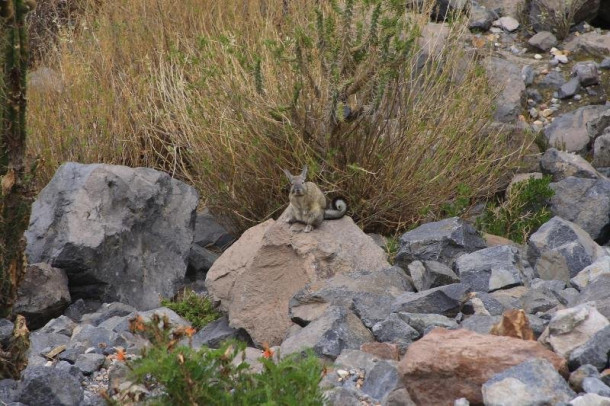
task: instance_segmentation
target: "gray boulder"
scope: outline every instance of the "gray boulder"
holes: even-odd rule
[[[581,83],[578,78],[572,78],[560,87],[557,93],[557,97],[560,99],[567,99],[572,97],[581,90]]]
[[[459,277],[447,266],[439,262],[433,261],[414,261],[408,265],[408,270],[417,291],[420,291],[449,284],[461,282],[460,281]]]
[[[593,179],[603,178],[588,161],[576,154],[558,150],[554,148],[548,148],[540,158],[540,163],[541,171],[545,174],[551,175],[554,182],[558,182],[568,177],[584,178]]]
[[[356,271],[344,274],[338,274],[327,280],[319,280],[308,284],[291,298],[289,302],[289,310],[291,319],[301,325],[313,321],[318,317],[330,306],[342,306],[348,308],[352,308],[369,328],[377,322],[386,318],[391,312],[391,305],[395,298],[405,292],[414,291],[410,281],[405,271],[398,267],[391,267],[374,272],[366,271]]]
[[[504,305],[490,294],[485,292],[472,292],[468,295],[468,299],[464,304],[462,308],[462,313],[466,315],[477,314],[489,315],[493,316],[502,315],[506,308]]]
[[[478,292],[489,292],[500,289],[523,284],[523,279],[527,279],[526,275],[532,275],[531,269],[525,260],[521,259],[521,253],[517,247],[508,245],[487,248],[471,253],[460,256],[455,263],[455,268],[460,277],[462,283],[470,285],[473,291]]]
[[[585,61],[583,62],[579,62],[574,65],[572,69],[572,76],[578,79],[579,83],[584,87],[594,85],[599,83],[599,75],[595,61]]]
[[[28,351],[28,368],[31,366],[36,366],[43,365],[48,361],[43,355],[57,347],[63,345],[68,345],[71,338],[63,334],[53,333],[46,334],[35,331],[30,334],[30,347]]]
[[[217,348],[225,341],[229,339],[236,339],[251,344],[251,340],[246,331],[242,329],[237,329],[230,327],[227,317],[222,317],[205,326],[192,337],[192,348],[199,348],[202,346],[206,346],[212,348]]]
[[[594,142],[593,149],[593,154],[594,158],[592,163],[594,167],[610,167],[610,132],[605,132],[605,133],[597,137]]]
[[[569,177],[556,183],[551,183],[550,186],[555,192],[550,201],[550,209],[553,214],[578,225],[595,240],[602,244],[610,238],[610,179],[588,179]]]
[[[76,358],[75,365],[83,374],[83,375],[88,376],[99,370],[105,362],[106,358],[103,354],[90,353],[80,355]]]
[[[345,349],[359,349],[360,345],[366,342],[374,341],[374,338],[370,331],[363,325],[359,318],[350,311],[342,307],[331,306],[317,319],[301,329],[286,338],[280,346],[280,354],[285,355],[302,352],[308,348],[312,348],[315,353],[319,356],[326,359],[333,360]]]
[[[520,299],[520,306],[527,314],[535,314],[548,311],[553,309],[559,305],[567,303],[558,293],[546,288],[529,289]]]
[[[397,344],[399,347],[402,354],[408,346],[408,345],[420,337],[420,333],[403,320],[398,313],[391,313],[386,319],[375,324],[371,329],[377,341],[382,342],[389,342]]]
[[[609,106],[584,106],[568,113],[565,113],[555,118],[551,124],[544,130],[544,134],[549,146],[573,152],[586,152],[594,136],[590,134],[586,124],[597,118],[603,113],[608,110]]]
[[[457,322],[454,320],[442,315],[437,314],[398,312],[398,316],[419,333],[420,337],[424,335],[435,327],[441,327],[449,329],[457,328]]]
[[[601,396],[596,394],[589,393],[577,397],[572,400],[567,406],[610,406],[610,398]]]
[[[583,53],[595,57],[602,58],[607,57],[610,51],[610,33],[603,33],[595,31],[591,31],[578,36],[575,36],[564,44],[564,49],[572,53]]]
[[[537,49],[544,51],[548,51],[557,44],[557,39],[553,33],[546,31],[541,31],[532,36],[528,41],[529,45]]]
[[[542,78],[538,84],[538,86],[542,89],[559,90],[561,86],[565,84],[566,81],[562,73],[552,70]]]
[[[63,334],[69,337],[72,335],[74,329],[77,325],[76,323],[66,316],[63,315],[55,319],[50,320],[47,324],[40,329],[39,330],[40,333],[50,334],[51,333]]]
[[[590,265],[586,267],[574,277],[570,280],[571,284],[579,290],[583,290],[584,289],[599,276],[603,274],[610,274],[610,256],[605,256],[600,258],[594,262]]]
[[[487,9],[476,4],[472,4],[469,17],[468,26],[469,30],[474,30],[487,31],[492,26],[492,22],[498,17],[494,13]]]
[[[599,378],[592,377],[588,377],[583,379],[582,386],[583,391],[587,393],[593,393],[602,396],[606,397],[610,397],[610,388],[602,382]]]
[[[571,400],[576,395],[566,382],[549,361],[537,357],[505,370],[495,375],[482,386],[483,399],[486,406],[527,406],[554,405]]]
[[[193,188],[161,172],[151,169],[97,164],[87,165],[67,163],[60,167],[51,181],[42,191],[33,205],[29,228],[26,232],[28,257],[30,262],[47,262],[66,271],[69,279],[71,292],[74,298],[97,298],[103,301],[119,300],[145,310],[157,307],[161,297],[172,297],[183,282],[192,240],[198,196]]]
[[[593,241],[589,235],[577,225],[556,216],[540,227],[538,231],[531,235],[528,242],[528,260],[533,265],[538,277],[549,280],[561,280],[567,283],[569,279],[575,276],[583,269],[605,254],[603,249]]]
[[[401,295],[396,299],[392,307],[392,312],[423,313],[432,313],[439,314],[450,317],[455,317],[460,310],[461,305],[465,301],[467,293],[471,290],[470,286],[462,283],[443,286],[416,293],[408,292]]]
[[[59,316],[70,303],[71,299],[68,287],[68,279],[64,271],[44,263],[40,263],[27,266],[24,278],[20,284],[18,289],[17,300],[13,308],[13,314],[21,314],[26,318],[28,327],[31,330],[38,329],[51,319]]]
[[[494,115],[494,120],[503,123],[515,123],[526,101],[526,87],[521,75],[521,68],[515,64],[507,60],[496,57],[491,57],[486,59],[485,66],[488,77],[493,78],[491,82],[494,90],[500,93],[496,100],[496,109]]]
[[[590,302],[594,302],[598,311],[610,320],[610,275],[606,273],[598,276],[594,279],[593,283],[588,284],[584,289],[582,289],[578,298],[577,303],[580,304]]]
[[[98,326],[105,321],[113,317],[122,317],[127,316],[137,311],[133,306],[119,302],[114,302],[112,303],[105,303],[97,309],[97,311],[83,315],[81,319],[81,324],[90,324],[94,326]]]
[[[583,392],[582,383],[584,379],[589,377],[598,378],[600,377],[600,373],[595,366],[588,364],[584,364],[572,372],[571,373],[568,381],[571,387],[577,392]]]
[[[465,329],[481,334],[490,334],[493,326],[501,322],[502,318],[501,316],[497,315],[496,316],[480,314],[475,314],[464,319],[459,325],[459,329]]]
[[[24,372],[22,380],[16,400],[26,405],[65,406],[78,406],[83,401],[84,395],[79,379],[67,371],[50,367],[38,366],[36,367],[28,367]]]
[[[606,326],[606,327],[598,331],[583,345],[577,348],[570,353],[568,365],[570,370],[574,370],[584,365],[589,364],[593,365],[599,371],[601,371],[608,367],[608,355],[610,352],[610,326]]]
[[[424,224],[400,236],[400,249],[396,257],[396,263],[405,270],[411,261],[418,260],[422,261],[429,260],[437,261],[449,266],[452,266],[456,258],[462,254],[472,252],[486,247],[485,242],[473,226],[456,217]]]

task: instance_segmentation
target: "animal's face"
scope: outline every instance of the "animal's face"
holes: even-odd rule
[[[300,175],[296,176],[292,175],[291,173],[284,169],[284,172],[288,178],[290,182],[291,186],[290,193],[296,196],[303,196],[306,192],[306,188],[305,184],[307,172],[307,166],[304,167]]]

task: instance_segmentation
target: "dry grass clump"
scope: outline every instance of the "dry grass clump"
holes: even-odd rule
[[[304,164],[310,165],[310,177],[331,195],[344,195],[350,204],[352,215],[367,231],[394,232],[440,212],[442,205],[453,198],[459,184],[467,184],[475,197],[497,191],[505,175],[523,153],[522,144],[486,127],[493,112],[493,95],[475,57],[464,52],[460,44],[464,28],[459,22],[444,28],[441,35],[420,37],[421,32],[430,30],[425,14],[405,11],[402,2],[393,0],[293,1],[266,0],[244,1],[183,0],[179,6],[168,0],[108,0],[99,4],[96,13],[83,16],[81,29],[64,33],[58,52],[46,56],[43,62],[59,71],[66,87],[62,93],[30,91],[30,152],[42,157],[41,184],[47,181],[61,161],[71,160],[157,167],[196,186],[210,209],[230,216],[240,230],[280,213],[288,201],[281,167],[296,171]]]

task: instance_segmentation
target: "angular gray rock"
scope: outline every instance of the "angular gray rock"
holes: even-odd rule
[[[49,334],[52,333],[62,334],[70,337],[72,334],[74,329],[77,325],[76,323],[66,316],[63,315],[55,319],[50,320],[45,326],[38,330],[41,333]]]
[[[606,33],[602,34],[602,32],[592,31],[583,34],[579,36],[575,36],[564,44],[564,49],[572,53],[584,53],[595,57],[602,58],[607,57],[610,51],[610,34]]]
[[[486,247],[485,242],[473,226],[456,217],[424,224],[400,236],[400,249],[396,257],[396,264],[405,269],[410,262],[416,260],[431,260],[440,262],[451,267],[456,258],[462,254],[472,252]]]
[[[585,106],[570,112],[562,114],[554,119],[552,123],[544,130],[544,134],[549,146],[564,150],[571,152],[586,152],[594,136],[591,136],[587,127],[587,123],[597,118],[603,113],[608,110],[610,106]]]
[[[593,154],[594,158],[591,164],[595,167],[610,167],[610,132],[606,132],[595,139],[593,147]]]
[[[599,75],[595,61],[584,61],[582,62],[578,62],[573,66],[572,71],[572,76],[578,79],[579,83],[584,87],[594,85],[599,83]]]
[[[492,327],[501,321],[503,317],[496,315],[497,316],[478,314],[474,314],[464,319],[459,325],[459,329],[466,329],[481,334],[490,334]]]
[[[541,171],[545,174],[551,175],[554,182],[558,182],[568,177],[584,178],[593,179],[603,178],[588,161],[576,154],[558,150],[554,148],[548,148],[540,158],[540,165]]]
[[[472,4],[470,11],[468,26],[469,30],[476,30],[487,31],[492,26],[492,22],[496,19],[494,13],[485,8],[475,4]]]
[[[508,32],[512,32],[516,31],[519,27],[519,22],[514,17],[508,16],[504,16],[493,22],[493,25],[499,27]]]
[[[225,341],[229,339],[236,339],[251,344],[251,340],[246,331],[242,329],[237,329],[230,327],[227,317],[225,316],[206,325],[192,337],[192,347],[196,349],[205,346],[211,348],[217,348]]]
[[[527,279],[527,275],[531,276],[532,272],[527,261],[523,260],[520,252],[518,248],[510,245],[503,245],[484,249],[460,256],[455,263],[455,269],[459,276],[462,283],[470,285],[473,291],[478,292],[489,292],[500,289],[523,284],[523,279]]]
[[[44,263],[38,263],[27,266],[25,276],[18,289],[17,300],[13,308],[13,314],[21,314],[26,317],[28,328],[32,330],[38,329],[51,319],[59,316],[70,303],[71,299],[68,287],[68,279],[64,271]]]
[[[119,335],[102,327],[96,327],[87,324],[83,325],[80,325],[75,328],[71,338],[69,348],[73,348],[75,349],[79,347],[86,349],[87,348],[92,347],[101,352],[103,348],[112,347],[118,345]]]
[[[459,283],[460,279],[451,268],[437,261],[414,261],[408,265],[408,270],[411,276],[414,285],[417,291],[421,291],[436,287],[454,283]]]
[[[81,324],[90,324],[94,326],[98,326],[103,322],[113,317],[122,317],[127,316],[137,311],[133,306],[119,302],[114,302],[112,303],[105,303],[99,308],[94,312],[85,314],[81,319]]]
[[[499,96],[495,99],[496,109],[494,115],[494,120],[503,123],[515,123],[526,101],[526,87],[521,75],[521,68],[515,64],[507,60],[496,57],[486,58],[485,65],[488,77],[493,78],[491,82],[495,92],[500,92]]]
[[[584,379],[589,377],[598,378],[600,377],[600,373],[595,366],[588,364],[584,364],[571,373],[568,381],[571,387],[577,392],[583,392],[582,384]]]
[[[567,406],[610,406],[610,398],[601,396],[596,394],[588,393],[590,394],[585,394],[577,397],[572,400]]]
[[[495,375],[482,386],[483,399],[486,406],[524,406],[555,405],[561,402],[569,402],[576,394],[548,360],[538,359],[529,360]]]
[[[581,90],[581,83],[578,78],[572,78],[560,87],[557,93],[557,97],[560,99],[567,99],[572,97]]]
[[[106,358],[103,354],[89,353],[85,353],[87,354],[82,354],[77,357],[74,365],[85,375],[90,375],[99,370],[102,366]]]
[[[407,346],[420,337],[420,333],[403,320],[403,318],[398,314],[392,312],[386,319],[375,324],[371,330],[373,334],[378,342],[389,342],[397,344],[402,352],[406,351]]]
[[[399,375],[397,369],[397,363],[389,361],[379,361],[366,375],[364,383],[362,386],[362,392],[372,397],[372,398],[380,400],[387,396],[391,392],[396,389],[397,386],[401,386]]]
[[[424,335],[435,327],[441,327],[449,329],[457,328],[457,322],[454,320],[442,315],[436,314],[416,313],[398,312],[398,316],[418,332],[420,336]]]
[[[590,265],[586,267],[574,277],[570,280],[571,284],[579,290],[583,290],[584,289],[599,276],[603,274],[610,274],[610,256],[604,256],[594,262]]]
[[[539,339],[540,342],[547,344],[558,354],[567,359],[573,350],[583,345],[597,332],[601,330],[610,324],[607,318],[597,311],[594,306],[588,303],[557,311],[552,317],[545,331]]]
[[[574,370],[586,364],[591,364],[599,371],[601,371],[608,367],[608,355],[610,352],[610,326],[607,326],[593,335],[585,344],[572,351],[568,360],[568,365],[570,370]]]
[[[312,348],[317,355],[326,359],[334,360],[345,349],[358,349],[364,342],[374,341],[373,335],[352,312],[342,307],[331,306],[317,319],[284,340],[280,347],[280,352],[283,356],[289,354],[301,352],[308,348]]]
[[[578,297],[577,304],[580,304],[590,302],[594,302],[598,311],[610,320],[610,274],[602,274],[595,278],[594,282],[587,285],[581,292],[580,296]]]
[[[66,271],[70,282],[70,290],[74,298],[86,297],[109,301],[118,300],[143,309],[158,307],[161,297],[173,297],[184,278],[192,240],[198,196],[195,189],[157,170],[99,164],[85,165],[67,162],[59,168],[50,183],[42,190],[32,208],[29,228],[26,232],[28,257],[30,262],[47,262]]]
[[[587,393],[593,393],[602,396],[606,397],[610,397],[610,388],[602,382],[599,378],[592,377],[588,377],[583,379],[582,386],[583,391]]]
[[[43,365],[48,361],[43,355],[57,347],[63,345],[68,345],[71,338],[63,334],[53,333],[46,334],[35,331],[30,334],[30,347],[28,353],[28,367]]]
[[[528,44],[533,47],[540,50],[544,51],[548,51],[558,43],[557,39],[553,33],[546,31],[540,31],[534,35],[528,40]]]
[[[558,293],[546,288],[539,288],[537,289],[529,289],[520,299],[521,307],[527,314],[536,314],[540,312],[546,312],[558,306],[558,305],[567,303]]]
[[[540,81],[538,85],[541,89],[545,89],[558,90],[562,85],[566,83],[566,81],[562,73],[553,70],[544,76]]]
[[[550,209],[553,214],[578,225],[601,245],[610,239],[610,180],[605,178],[599,179],[588,179],[569,177],[556,183],[551,183],[550,186],[555,192],[550,201]]]
[[[555,216],[530,236],[528,243],[528,260],[534,267],[536,273],[541,279],[554,280],[561,280],[567,283],[569,279],[575,276],[583,269],[605,254],[603,249],[594,242],[588,234],[577,225],[559,217]]]
[[[460,308],[470,290],[470,286],[462,283],[443,286],[416,293],[408,292],[401,295],[396,299],[392,307],[392,312],[423,313],[429,313],[439,314],[450,317],[455,317],[460,310]]]
[[[413,290],[410,279],[403,269],[396,267],[392,267],[374,272],[366,271],[356,271],[345,274],[336,275],[330,279],[317,281],[307,285],[293,296],[289,302],[289,310],[291,318],[294,322],[303,325],[319,317],[331,305],[353,308],[356,313],[369,328],[377,322],[386,318],[391,313],[391,304],[398,295]]]
[[[27,405],[64,406],[78,406],[83,401],[84,395],[79,379],[71,374],[67,371],[49,367],[37,366],[35,367],[28,367],[24,372],[22,381],[19,388],[19,393],[16,397],[17,401]]]
[[[506,308],[504,305],[490,294],[485,292],[471,292],[468,297],[468,299],[464,304],[462,308],[462,313],[466,315],[479,314],[495,316],[502,315]]]

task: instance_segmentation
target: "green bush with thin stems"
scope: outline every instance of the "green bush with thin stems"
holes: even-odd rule
[[[195,349],[190,346],[174,345],[178,340],[185,337],[184,330],[173,329],[167,318],[154,315],[149,323],[141,323],[137,320],[132,321],[132,331],[140,333],[152,340],[152,346],[144,349],[140,358],[133,361],[128,361],[132,382],[145,385],[155,394],[143,400],[144,404],[159,405],[228,405],[302,405],[311,406],[323,404],[323,395],[319,384],[323,376],[324,367],[311,351],[304,356],[300,354],[284,357],[279,361],[272,356],[268,358],[262,357],[258,360],[262,365],[262,371],[258,373],[253,371],[248,363],[244,361],[245,344],[237,341],[227,341],[218,349],[203,347]],[[128,390],[112,398],[107,397],[110,404],[120,404],[129,400]]]
[[[62,161],[105,162],[159,168],[196,186],[211,212],[226,215],[238,232],[268,218],[278,216],[288,203],[282,167],[295,172],[307,163],[311,176],[329,196],[342,195],[350,204],[350,215],[367,231],[393,234],[421,221],[442,216],[443,204],[454,199],[457,184],[469,185],[473,198],[490,195],[501,188],[507,173],[518,163],[529,140],[516,140],[508,134],[488,128],[493,113],[494,97],[479,58],[462,47],[466,24],[457,18],[451,25],[430,25],[426,11],[406,9],[403,1],[390,0],[277,1],[225,2],[185,0],[182,8],[167,0],[156,0],[153,8],[144,0],[124,2],[109,0],[82,18],[83,31],[66,33],[57,53],[45,57],[44,63],[59,70],[67,85],[61,96],[34,90],[31,97],[31,153],[41,156],[43,165],[42,185]]]

